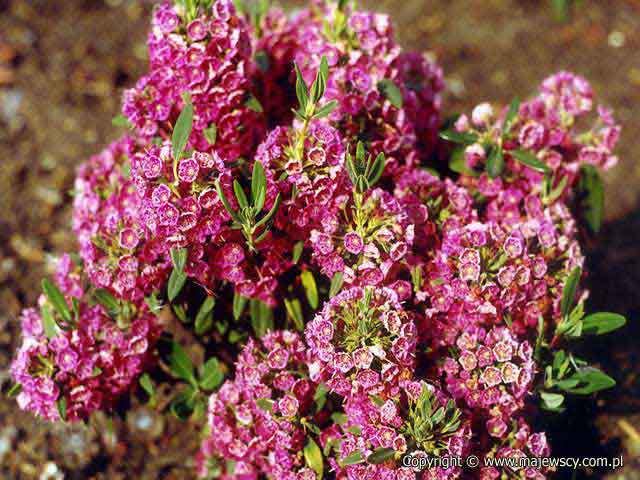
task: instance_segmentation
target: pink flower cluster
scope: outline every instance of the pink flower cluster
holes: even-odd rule
[[[308,358],[305,345],[297,334],[289,331],[280,331],[267,334],[258,342],[250,340],[237,359],[235,379],[227,381],[209,398],[208,423],[211,434],[202,446],[202,462],[200,474],[205,477],[214,469],[220,472],[221,478],[256,479],[264,475],[274,478],[290,480],[314,480],[318,477],[314,471],[305,466],[300,454],[305,444],[305,425],[312,421],[314,394],[318,385],[309,379],[306,365]],[[233,469],[229,470],[229,461],[233,462]]]
[[[159,322],[143,303],[126,303],[114,319],[104,308],[73,296],[83,292],[77,274],[69,270],[70,262],[69,257],[64,257],[57,275],[72,282],[59,285],[70,307],[75,310],[74,329],[62,329],[53,337],[47,335],[43,315],[55,315],[52,305],[44,296],[40,298],[41,311],[31,308],[24,310],[21,316],[24,339],[11,366],[12,377],[22,386],[16,400],[20,407],[48,420],[58,420],[62,414],[68,420],[86,419],[93,411],[111,409],[121,394],[130,390],[141,373],[147,368],[154,356],[153,346],[160,333]]]
[[[123,112],[131,124],[131,132],[79,167],[72,218],[83,269],[63,257],[56,279],[61,295],[46,284],[40,312],[29,308],[22,314],[24,341],[12,365],[20,406],[48,419],[85,419],[92,411],[110,409],[154,360],[160,323],[149,305],[165,300],[186,317],[201,308],[199,288],[216,301],[216,316],[234,315],[237,338],[253,335],[244,346],[215,344],[225,354],[241,353],[223,371],[236,371],[209,399],[207,429],[198,460],[199,475],[210,478],[310,480],[323,478],[386,480],[480,478],[541,478],[548,472],[528,469],[517,472],[440,466],[417,472],[403,464],[403,456],[430,457],[549,455],[546,436],[532,428],[536,383],[544,368],[533,353],[538,337],[551,337],[567,316],[561,297],[576,267],[582,267],[577,187],[584,170],[607,169],[617,162],[613,152],[620,130],[610,111],[598,106],[595,125],[583,127],[594,105],[592,89],[583,78],[563,72],[545,79],[534,98],[498,112],[484,102],[440,135],[459,145],[452,153],[451,169],[461,174],[443,179],[445,164],[428,165],[435,151],[446,152],[451,144],[438,141],[443,72],[423,55],[404,52],[394,40],[391,22],[385,15],[354,10],[347,2],[318,2],[290,17],[278,10],[237,11],[230,0],[162,3],[156,7],[149,41],[150,72],[124,94]],[[575,298],[582,299],[589,293],[576,287]],[[221,316],[219,334],[228,326]]]

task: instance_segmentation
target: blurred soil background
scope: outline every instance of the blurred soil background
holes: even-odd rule
[[[640,0],[571,1],[567,17],[559,22],[549,0],[369,0],[366,6],[391,13],[403,46],[432,53],[444,68],[448,87],[444,114],[467,111],[484,99],[508,103],[514,95],[526,97],[547,74],[560,69],[570,69],[590,79],[599,100],[612,107],[623,126],[619,167],[606,174],[606,224],[599,236],[588,242],[592,308],[623,312],[630,322],[624,331],[601,340],[584,354],[598,359],[619,385],[595,401],[580,403],[571,413],[547,422],[555,455],[625,455],[625,468],[615,471],[597,470],[578,473],[577,478],[640,479],[640,299],[640,161],[640,115],[632,115],[640,105]],[[133,84],[145,69],[147,32],[151,2],[136,0],[0,0],[0,385],[8,382],[10,356],[20,341],[18,319],[20,309],[37,301],[41,276],[51,273],[51,257],[75,246],[70,229],[71,196],[75,166],[119,135],[110,118],[118,113],[122,89]],[[125,418],[96,417],[94,426],[47,425],[20,411],[13,400],[0,397],[0,479],[122,479],[192,479],[192,458],[198,446],[198,427],[163,419],[136,401]]]

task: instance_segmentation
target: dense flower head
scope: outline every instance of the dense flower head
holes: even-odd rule
[[[169,260],[161,242],[154,238],[144,227],[141,214],[142,202],[130,177],[131,160],[139,151],[140,147],[130,137],[124,137],[109,146],[101,153],[91,158],[79,167],[75,183],[75,193],[73,215],[73,229],[78,239],[80,256],[84,262],[86,274],[96,287],[109,289],[120,298],[136,301],[162,286],[168,275]],[[81,293],[76,292],[72,295],[79,297]]]
[[[563,226],[550,216],[542,216],[536,225],[517,225],[511,230],[505,230],[495,223],[471,222],[445,232],[441,245],[424,268],[422,290],[416,294],[417,299],[430,302],[426,312],[426,323],[420,327],[421,332],[429,336],[439,345],[450,345],[456,336],[469,325],[488,326],[507,323],[513,331],[534,336],[540,316],[552,323],[559,321],[560,303],[564,283],[574,268],[582,265],[583,258],[572,231],[562,231]],[[552,210],[558,210],[561,205],[556,205]],[[563,214],[569,214],[564,206]]]
[[[11,365],[11,373],[15,382],[22,386],[17,398],[19,407],[47,420],[58,420],[62,415],[71,421],[86,419],[94,411],[111,409],[121,394],[128,391],[153,359],[152,347],[161,332],[156,316],[151,314],[145,304],[124,302],[117,318],[112,318],[102,306],[92,304],[84,300],[77,300],[73,323],[64,329],[56,327],[54,335],[48,336],[45,329],[44,316],[56,316],[51,303],[43,295],[40,299],[41,311],[31,308],[22,311],[23,342]],[[71,297],[61,284],[69,309],[72,307]]]
[[[303,422],[312,412],[311,408],[317,385],[309,380],[306,365],[308,358],[304,344],[297,334],[287,331],[267,333],[260,341],[250,340],[237,358],[235,379],[226,381],[219,390],[210,397],[208,412],[210,436],[205,443],[206,470],[218,469],[223,479],[255,479],[260,478],[296,480],[315,480],[317,476],[314,471],[306,467],[302,454],[305,441]],[[227,461],[235,463],[233,469],[229,470]]]
[[[484,195],[489,191],[491,198],[504,191],[522,198],[532,194],[540,196],[547,205],[559,199],[566,200],[570,195],[583,166],[588,165],[606,170],[617,164],[617,157],[612,153],[620,135],[620,127],[615,121],[611,110],[601,106],[597,107],[596,119],[590,126],[586,124],[594,109],[593,92],[586,79],[568,72],[560,72],[549,77],[542,82],[537,96],[520,105],[513,118],[507,119],[507,115],[497,117],[492,106],[485,102],[475,107],[470,119],[465,115],[461,116],[456,123],[456,130],[474,135],[476,141],[465,148],[464,155],[467,168],[476,171],[487,164],[492,151],[486,147],[500,144],[506,161],[505,168],[508,174],[493,179],[484,174],[477,176],[463,175],[463,183]],[[530,160],[522,162],[523,151]],[[513,209],[516,205],[505,205]]]
[[[313,251],[313,258],[326,276],[332,277],[337,273],[342,273],[345,283],[356,285],[376,285],[387,284],[394,280],[396,271],[401,265],[413,243],[414,237],[414,226],[410,222],[407,213],[393,196],[384,190],[376,188],[367,192],[363,195],[356,193],[347,197],[335,214],[328,213],[323,220],[321,229],[312,229],[310,240]]]
[[[248,28],[243,19],[238,16],[231,0],[216,0],[211,9],[188,23],[178,8],[167,2],[161,3],[155,10],[152,30],[149,36],[150,71],[137,82],[136,86],[124,93],[123,112],[144,139],[151,139],[156,136],[167,138],[171,132],[170,128],[188,101],[194,108],[193,130],[189,139],[189,146],[200,151],[210,151],[213,147],[226,161],[232,161],[243,155],[250,154],[263,127],[261,115],[247,106],[251,85],[249,73],[252,51]]]
[[[312,379],[325,382],[330,389],[342,395],[348,395],[353,391],[363,390],[383,394],[394,394],[411,376],[415,362],[416,330],[412,315],[403,309],[396,292],[388,288],[353,287],[340,293],[327,302],[320,313],[306,326],[306,339],[313,356]]]
[[[529,458],[544,458],[550,456],[550,449],[545,432],[534,432],[525,419],[520,416],[511,421],[512,425],[509,429],[509,433],[498,439],[494,438],[490,445],[489,450],[484,453],[484,457],[497,458],[524,459]],[[544,480],[553,470],[531,466],[531,462],[522,461],[522,466],[511,468],[506,466],[500,468],[492,467],[481,467],[479,475],[480,480],[496,480],[502,478],[527,479]]]
[[[300,47],[296,54],[296,60],[307,82],[312,80],[323,56],[327,58],[331,72],[325,96],[326,100],[337,100],[338,106],[327,119],[350,141],[357,138],[369,138],[368,149],[375,155],[384,151],[388,162],[386,173],[392,173],[401,164],[417,164],[429,154],[434,147],[440,108],[440,93],[443,88],[441,69],[420,54],[403,54],[394,37],[391,21],[387,15],[353,10],[348,6],[341,10],[337,4],[328,3],[313,7],[305,14],[300,14]]]
[[[277,188],[284,198],[278,217],[277,226],[293,238],[307,241],[311,230],[321,228],[324,220],[329,216],[336,213],[341,204],[349,193],[350,184],[344,170],[344,145],[340,135],[333,127],[313,121],[306,131],[301,131],[301,126],[297,125],[292,128],[276,127],[258,148],[255,158],[266,168],[269,184]]]
[[[455,402],[442,391],[427,382],[411,381],[400,395],[384,400],[365,392],[350,396],[344,403],[345,416],[336,433],[325,441],[326,447],[333,447],[336,451],[336,459],[331,461],[332,465],[344,478],[350,479],[448,479],[459,478],[461,471],[454,463],[454,459],[464,457],[470,450],[471,431],[469,419],[456,407]],[[450,466],[427,468],[418,473],[402,464],[402,458],[406,455],[418,458],[422,456],[451,458]],[[394,450],[382,463],[368,460],[385,449]]]
[[[520,341],[507,327],[494,327],[488,331],[480,327],[470,327],[457,337],[453,348],[454,354],[445,358],[440,368],[445,376],[447,390],[454,398],[463,400],[469,408],[483,411],[487,413],[486,427],[490,435],[499,438],[504,437],[507,432],[509,420],[514,413],[523,408],[523,400],[529,395],[536,368],[533,358],[533,346],[527,341]]]

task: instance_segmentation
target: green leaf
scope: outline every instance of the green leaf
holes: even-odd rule
[[[334,412],[331,416],[332,421],[336,424],[338,425],[342,425],[346,424],[348,420],[348,416],[346,414],[338,412]]]
[[[140,385],[150,398],[153,398],[155,395],[155,387],[151,378],[149,374],[145,373],[140,377],[139,381]]]
[[[245,102],[245,106],[251,110],[257,113],[263,113],[264,111],[263,107],[259,101],[255,96],[251,94]]]
[[[292,319],[298,331],[304,331],[304,320],[301,303],[298,299],[289,299],[285,298],[285,304],[286,310],[288,314]]]
[[[562,388],[567,392],[580,395],[588,395],[602,390],[611,388],[616,385],[616,381],[600,370],[592,367],[586,367],[576,371],[570,379],[578,381],[578,385],[583,385],[570,388]]]
[[[110,315],[116,315],[120,310],[120,303],[108,290],[100,288],[95,290],[94,295],[97,302],[104,307]]]
[[[281,197],[280,193],[278,193],[275,200],[273,205],[269,211],[255,224],[255,228],[259,228],[264,225],[272,219],[277,211],[280,205],[281,201]]]
[[[581,204],[584,218],[592,232],[598,233],[601,227],[604,209],[604,186],[600,175],[597,169],[591,165],[584,165],[581,169],[580,175],[579,188],[580,196],[582,199]]]
[[[163,307],[163,306],[159,299],[158,298],[158,293],[156,292],[152,292],[152,294],[146,297],[145,298],[145,302],[149,308],[150,312],[155,314],[159,312]]]
[[[605,312],[599,312],[586,316],[583,321],[583,333],[588,334],[600,335],[605,334],[623,327],[626,323],[626,318],[623,316],[615,313]]]
[[[194,387],[190,386],[175,396],[170,405],[170,412],[177,418],[183,421],[188,419],[193,412],[197,395],[197,391]]]
[[[174,159],[179,160],[185,148],[192,130],[193,124],[193,118],[194,112],[192,103],[188,103],[184,107],[179,116],[174,127],[172,135],[172,150]]]
[[[304,243],[303,241],[299,241],[294,245],[292,255],[292,263],[296,265],[299,261],[303,252],[304,247]]]
[[[214,390],[221,384],[224,379],[224,375],[219,362],[216,358],[211,358],[205,363],[200,380],[200,386],[204,389],[210,391]]]
[[[388,79],[384,79],[378,82],[378,88],[381,94],[385,96],[393,106],[399,109],[403,107],[403,100],[402,93],[400,89],[392,80]]]
[[[319,383],[317,387],[313,398],[316,405],[316,412],[320,412],[324,407],[326,403],[328,389],[323,383]]]
[[[387,448],[379,447],[374,450],[367,458],[367,462],[371,464],[381,464],[395,456],[395,450],[391,448]]]
[[[66,423],[67,417],[67,401],[66,397],[60,397],[56,402],[57,409],[61,420]]]
[[[296,74],[296,93],[299,105],[300,105],[300,110],[304,113],[307,108],[309,97],[309,93],[308,89],[298,65],[294,61],[294,66]]]
[[[542,173],[546,173],[550,172],[550,168],[543,162],[539,160],[537,156],[530,152],[525,150],[514,150],[508,152],[514,159],[538,172]]]
[[[495,146],[490,150],[489,156],[487,160],[486,169],[488,174],[491,178],[495,178],[499,176],[502,172],[504,168],[504,158],[502,150],[499,146]]]
[[[234,193],[239,206],[241,210],[247,208],[249,204],[248,205],[248,200],[240,184],[237,180],[233,180],[233,185]]]
[[[273,400],[265,398],[260,398],[256,400],[256,405],[263,410],[267,412],[272,413],[275,402]]]
[[[121,114],[118,115],[112,118],[112,125],[116,127],[125,128],[133,128],[133,126],[129,120],[128,118]]]
[[[468,167],[466,163],[465,152],[465,146],[461,145],[453,149],[449,163],[449,168],[455,173],[473,176],[477,176],[476,172]]]
[[[208,143],[212,146],[214,146],[217,140],[217,127],[215,124],[211,124],[210,126],[203,131],[204,136]]]
[[[510,131],[514,121],[519,112],[520,100],[516,96],[512,101],[510,105],[509,109],[505,117],[503,130],[505,134],[508,134]]]
[[[50,339],[56,337],[60,330],[57,324],[54,319],[50,309],[45,304],[41,308],[41,315],[43,326],[44,331],[46,336]]]
[[[331,100],[315,111],[317,112],[313,115],[313,119],[319,119],[324,118],[331,114],[335,109],[338,105],[338,100]]]
[[[216,302],[215,297],[209,295],[204,301],[201,306],[196,316],[195,321],[195,329],[197,334],[200,335],[207,332],[211,327],[213,323],[213,317],[211,313],[214,307]]]
[[[304,270],[301,274],[301,280],[306,293],[307,299],[310,305],[313,309],[317,309],[319,304],[319,300],[317,286],[312,272],[308,270]]]
[[[310,94],[313,104],[317,103],[323,96],[326,88],[326,84],[328,76],[328,65],[327,61],[326,56],[323,55],[321,61],[315,80],[312,85]]]
[[[22,385],[19,383],[14,383],[11,387],[7,392],[7,397],[12,398],[18,395],[22,390]]]
[[[542,401],[542,407],[547,410],[554,411],[558,411],[564,402],[565,398],[562,394],[541,391],[540,394]]]
[[[169,356],[169,365],[172,375],[186,381],[195,386],[198,386],[194,372],[194,367],[193,363],[182,347],[177,342],[173,341],[171,343],[171,350]]]
[[[221,201],[226,210],[234,221],[239,224],[242,224],[242,220],[234,210],[226,197],[222,189],[220,182],[217,179],[215,183],[216,190]]]
[[[251,299],[250,304],[251,324],[256,336],[260,338],[269,331],[274,329],[273,311],[271,309],[268,305],[256,299]]]
[[[450,129],[440,132],[439,136],[443,139],[450,142],[464,144],[466,145],[475,143],[479,137],[475,133],[467,132],[460,132]]]
[[[304,448],[303,452],[306,463],[308,467],[315,471],[319,478],[323,478],[323,456],[321,451],[318,445],[313,439],[309,437],[307,443]]]
[[[263,166],[260,161],[256,161],[253,167],[251,183],[251,189],[252,203],[256,212],[260,212],[263,208],[266,197],[267,183],[265,171]]]
[[[72,315],[67,302],[64,296],[57,286],[47,279],[42,279],[42,288],[50,304],[66,323],[70,323],[72,320]]]
[[[344,458],[339,462],[341,466],[345,466],[357,464],[361,463],[365,460],[362,458],[362,454],[358,451],[357,451],[353,453]]]
[[[173,301],[178,296],[185,284],[187,278],[186,274],[175,269],[173,269],[170,275],[167,288],[167,293],[169,301]]]
[[[376,184],[380,178],[384,170],[385,166],[385,158],[383,153],[379,153],[372,165],[367,179],[368,185],[370,188]]]
[[[233,315],[235,320],[239,320],[243,313],[246,307],[246,305],[249,299],[235,292],[233,300]]]
[[[329,293],[329,297],[331,298],[338,294],[342,288],[344,283],[343,272],[338,272],[334,274],[334,275],[331,281]]]
[[[174,247],[170,249],[170,254],[175,271],[176,270],[180,272],[184,272],[185,267],[188,254],[187,248],[182,248],[178,249]]]
[[[564,286],[563,291],[561,303],[561,313],[563,317],[567,317],[572,309],[576,293],[582,272],[581,267],[575,267],[567,279]]]

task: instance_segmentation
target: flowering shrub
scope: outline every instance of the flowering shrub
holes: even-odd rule
[[[149,38],[150,71],[124,94],[122,123],[131,131],[78,168],[72,223],[80,254],[62,256],[54,282],[45,279],[39,305],[22,314],[23,343],[12,362],[13,389],[20,407],[50,421],[89,420],[93,411],[121,411],[128,395],[148,397],[149,405],[204,424],[196,474],[202,478],[311,480],[324,478],[365,479],[543,478],[549,471],[439,464],[417,471],[404,458],[431,458],[548,456],[554,442],[535,424],[540,415],[563,411],[567,395],[588,395],[615,385],[610,377],[573,353],[573,338],[607,333],[625,325],[625,318],[609,312],[586,315],[581,240],[599,229],[604,201],[599,171],[614,166],[619,127],[608,109],[598,106],[594,124],[584,125],[594,107],[593,92],[585,79],[563,71],[546,79],[535,96],[502,109],[485,102],[441,127],[442,71],[432,60],[400,48],[388,16],[358,10],[345,1],[317,1],[291,16],[261,4],[236,6],[229,0],[178,0],[157,5]],[[172,334],[172,316],[194,332],[189,338],[216,353],[197,366]],[[158,382],[171,383],[170,402],[155,402]]]

